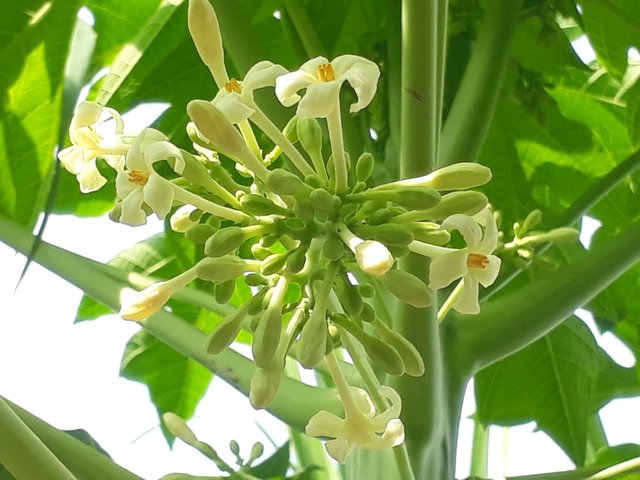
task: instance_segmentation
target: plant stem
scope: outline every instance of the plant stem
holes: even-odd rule
[[[170,182],[166,182],[173,187],[175,194],[175,200],[192,205],[203,211],[211,214],[217,217],[230,220],[237,223],[242,223],[252,218],[244,213],[231,208],[219,205],[203,198]]]
[[[300,37],[306,53],[309,58],[315,57],[321,55],[325,55],[325,49],[312,21],[311,20],[303,4],[297,0],[284,0],[284,6],[291,19],[296,31]]]
[[[443,129],[440,156],[440,167],[462,161],[476,161],[486,138],[493,116],[507,66],[511,41],[517,24],[522,0],[494,0],[487,3],[483,22],[470,60]]]
[[[344,146],[339,98],[338,98],[334,109],[331,114],[327,117],[327,123],[329,134],[333,159],[335,178],[336,193],[341,194],[346,193],[348,186],[348,171],[347,164],[344,152]]]
[[[489,430],[488,426],[483,425],[478,421],[474,419],[474,427],[471,460],[470,476],[475,477],[486,477],[488,473]]]
[[[14,476],[18,479],[40,479],[63,480],[75,480],[76,478],[60,461],[9,406],[4,400],[0,397],[0,463]]]
[[[464,287],[464,279],[461,279],[456,286],[444,303],[442,305],[437,315],[438,322],[442,322],[446,316],[453,307],[455,303],[458,299]]]

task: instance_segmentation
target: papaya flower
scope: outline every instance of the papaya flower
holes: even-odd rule
[[[116,175],[116,194],[121,201],[118,221],[133,226],[146,224],[147,213],[143,207],[144,203],[162,219],[168,214],[174,202],[175,196],[175,186],[155,172],[153,165],[157,161],[173,159],[175,173],[182,173],[185,164],[179,149],[167,141],[167,136],[156,130],[147,128],[137,136],[125,158],[125,168]]]
[[[85,101],[79,105],[71,121],[69,134],[72,145],[60,151],[57,156],[64,168],[76,176],[82,193],[89,193],[100,189],[107,181],[97,168],[96,163],[97,158],[104,158],[110,166],[116,170],[121,170],[124,162],[123,157],[129,149],[129,145],[123,141],[123,121],[119,113],[112,109],[90,101]],[[114,121],[115,125],[114,131],[104,138],[98,130],[105,116],[111,117]]]
[[[462,235],[468,247],[461,249],[450,249],[438,248],[444,253],[435,256],[431,262],[429,275],[430,287],[434,289],[440,289],[446,287],[459,278],[464,282],[461,292],[452,307],[457,311],[464,314],[476,314],[481,310],[478,302],[479,284],[487,287],[493,284],[499,272],[501,259],[491,253],[497,248],[498,232],[495,220],[489,210],[484,210],[474,217],[461,214],[455,214],[444,220],[441,229],[457,229]],[[411,250],[416,251],[414,246],[410,245]],[[484,235],[480,226],[484,225]]]
[[[298,103],[297,113],[300,117],[315,118],[326,118],[334,111],[338,104],[339,92],[344,81],[348,82],[354,90],[357,96],[357,101],[350,106],[350,113],[355,113],[366,107],[371,101],[377,89],[377,84],[380,74],[379,67],[373,62],[357,55],[341,55],[330,62],[324,57],[317,57],[306,62],[297,71],[288,73],[277,78],[275,92],[277,97],[284,106],[291,106]],[[307,88],[304,97],[299,96],[298,91]]]

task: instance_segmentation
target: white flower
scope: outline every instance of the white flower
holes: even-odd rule
[[[277,77],[287,73],[286,69],[269,61],[261,61],[250,68],[242,81],[239,81],[233,78],[226,82],[216,95],[212,102],[218,109],[222,111],[231,122],[237,124],[245,120],[253,114],[256,110],[253,95],[254,90],[274,85]]]
[[[114,110],[89,101],[85,101],[79,105],[70,125],[69,133],[70,139],[73,145],[59,152],[58,157],[65,168],[71,173],[77,176],[81,191],[85,193],[96,191],[106,183],[106,179],[101,175],[96,166],[96,158],[104,158],[111,167],[117,170],[121,170],[123,162],[123,156],[130,146],[122,142],[123,122],[121,116]],[[106,113],[114,120],[115,126],[114,133],[107,138],[103,138],[98,131],[100,120]]]
[[[178,174],[183,171],[185,164],[179,149],[167,141],[167,136],[156,130],[147,128],[135,139],[126,157],[125,164],[126,168],[118,173],[116,179],[116,190],[118,198],[122,200],[120,214],[118,220],[123,223],[133,226],[145,224],[147,215],[143,207],[143,203],[149,206],[160,218],[164,218],[172,207],[175,195],[175,189],[173,185],[156,173],[153,167],[153,163],[167,159],[173,159],[175,163],[173,168]]]
[[[357,447],[368,449],[386,449],[394,447],[404,442],[404,427],[399,418],[401,407],[401,399],[397,392],[388,386],[381,386],[379,392],[391,402],[391,406],[382,412],[376,415],[374,406],[367,392],[357,387],[348,387],[350,399],[346,399],[341,397],[344,405],[345,415],[344,419],[326,411],[321,411],[312,417],[307,425],[305,430],[308,435],[316,437],[330,437],[334,439],[326,442],[325,447],[329,455],[339,462],[344,463],[351,452]]]
[[[466,314],[477,314],[480,310],[478,299],[478,284],[488,287],[494,282],[499,272],[501,261],[498,257],[490,254],[496,249],[498,233],[496,223],[490,211],[485,210],[476,216],[477,220],[464,214],[454,214],[443,221],[441,228],[446,229],[455,229],[459,231],[467,244],[466,248],[451,251],[435,257],[431,262],[429,275],[430,287],[434,289],[440,289],[449,285],[457,279],[462,278],[464,282],[462,290],[453,307],[456,311]],[[478,224],[484,225],[484,236]]]
[[[330,63],[325,57],[317,57],[308,61],[297,71],[285,74],[277,78],[275,92],[277,97],[284,106],[290,106],[298,102],[297,114],[302,117],[321,118],[329,116],[338,105],[340,87],[346,79],[357,94],[358,101],[350,106],[350,112],[355,113],[366,107],[371,101],[377,89],[377,83],[380,73],[378,66],[369,60],[355,55],[344,55],[336,58]],[[307,89],[303,99],[296,93],[303,88]]]

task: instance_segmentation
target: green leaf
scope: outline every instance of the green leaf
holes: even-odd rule
[[[635,0],[582,0],[580,4],[583,11],[584,28],[601,64],[616,78],[622,78],[627,66],[627,52],[630,47],[640,47],[640,4]]]
[[[34,224],[48,194],[50,178],[53,168],[54,151],[57,146],[61,120],[65,65],[79,4],[77,0],[46,3],[32,1],[6,4],[0,22],[0,30],[3,36],[0,51],[0,61],[3,67],[0,73],[0,97],[5,106],[0,113],[0,170],[4,173],[0,178],[0,212],[29,227]]]
[[[533,421],[559,444],[571,459],[579,465],[584,465],[587,437],[587,421],[598,408],[596,393],[600,375],[610,375],[616,366],[597,345],[587,327],[576,318],[571,318],[549,334],[525,349],[480,372],[476,377],[475,387],[479,420],[486,424],[513,425]]]
[[[289,446],[289,442],[286,442],[270,457],[266,460],[258,465],[247,469],[248,473],[261,479],[282,478],[284,477],[289,467],[290,450]]]

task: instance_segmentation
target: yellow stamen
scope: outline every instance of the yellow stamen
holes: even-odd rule
[[[148,181],[149,175],[146,173],[139,170],[132,170],[128,172],[128,178],[131,183],[141,186],[145,186]]]
[[[481,254],[473,253],[469,253],[467,260],[467,266],[470,268],[483,269],[489,264],[489,260],[487,256]]]
[[[242,87],[240,83],[235,78],[231,78],[229,81],[224,84],[224,86],[225,90],[229,93],[236,93],[240,94],[242,91]]]
[[[322,64],[317,66],[317,75],[319,80],[323,82],[329,82],[335,80],[335,73],[332,64]]]

